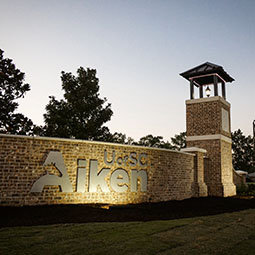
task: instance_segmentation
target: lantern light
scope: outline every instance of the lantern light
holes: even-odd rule
[[[211,90],[208,85],[205,91],[205,92],[208,98],[210,95]]]

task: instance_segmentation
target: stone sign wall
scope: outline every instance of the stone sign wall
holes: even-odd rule
[[[0,135],[0,204],[16,206],[29,205],[56,204],[91,204],[95,203],[106,204],[124,204],[186,199],[196,195],[194,189],[197,176],[197,165],[201,165],[202,157],[197,158],[196,154],[144,147],[68,139],[49,138],[6,135]]]

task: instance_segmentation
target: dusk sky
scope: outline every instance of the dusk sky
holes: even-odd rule
[[[20,102],[19,111],[32,119],[35,124],[43,124],[43,115],[51,94],[59,99],[63,96],[60,77],[62,71],[75,73],[80,66],[94,68],[100,81],[100,95],[107,98],[112,105],[113,117],[106,125],[113,132],[121,132],[137,140],[141,137],[150,134],[163,136],[166,141],[174,135],[186,130],[185,100],[189,98],[189,83],[178,74],[182,72],[208,61],[222,66],[236,81],[227,84],[227,99],[231,104],[232,131],[240,128],[246,134],[252,134],[252,122],[255,118],[255,0],[167,0],[146,1],[142,0],[94,0],[88,1],[68,0],[49,1],[31,0],[0,0],[0,47],[4,52],[4,57],[13,59],[15,66],[26,74],[26,80],[32,88]]]

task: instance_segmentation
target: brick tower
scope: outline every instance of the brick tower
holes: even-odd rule
[[[234,81],[234,79],[224,71],[223,67],[207,62],[180,74],[183,77],[190,82],[190,100],[186,100],[186,118],[187,140],[187,147],[196,147],[204,149],[207,151],[207,158],[205,159],[204,176],[208,189],[208,196],[232,196],[236,194],[236,187],[233,183],[232,152],[231,145],[230,103],[226,101],[226,94],[225,83]],[[195,99],[194,96],[194,90],[196,86],[199,90],[199,98]],[[221,85],[222,96],[219,96],[218,89],[219,82]],[[214,96],[210,96],[210,87],[214,87]],[[207,98],[203,96],[205,90]]]

